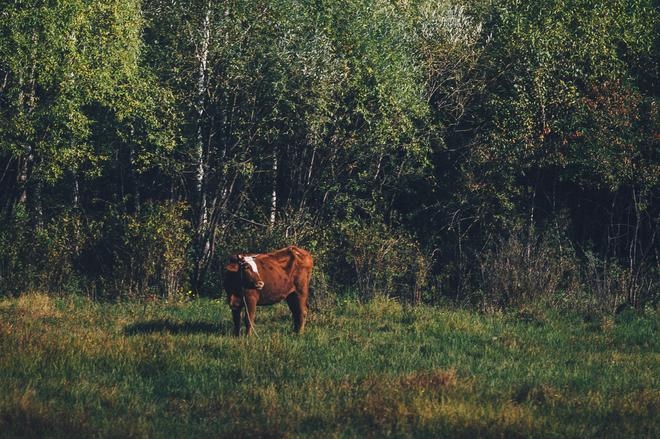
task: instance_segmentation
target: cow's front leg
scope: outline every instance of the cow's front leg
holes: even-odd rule
[[[234,326],[233,331],[233,335],[237,337],[238,337],[240,333],[241,321],[241,308],[239,307],[235,307],[237,308],[232,308],[232,312],[233,326]]]
[[[256,307],[258,300],[258,295],[255,291],[248,293],[249,292],[244,293],[244,297],[246,308],[245,319],[245,323],[247,335],[249,337],[252,333],[255,321]]]
[[[241,298],[236,295],[232,294],[228,299],[229,305],[232,313],[233,327],[233,335],[237,337],[240,333],[241,321],[241,312],[243,305]]]

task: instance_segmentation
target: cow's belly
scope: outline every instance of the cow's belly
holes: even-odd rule
[[[261,292],[259,295],[259,299],[257,303],[259,305],[271,305],[285,300],[287,296],[292,292],[290,291],[283,291],[281,292]]]

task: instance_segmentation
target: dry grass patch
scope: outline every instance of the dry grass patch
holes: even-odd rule
[[[657,421],[658,412],[660,408],[660,390],[656,389],[641,389],[629,393],[621,397],[612,399],[612,405],[613,411],[620,413],[622,417],[643,419],[646,418],[655,418]]]
[[[439,391],[446,388],[451,387],[456,385],[458,381],[456,370],[452,368],[447,370],[439,369],[429,371],[412,373],[401,378],[398,384],[404,389],[415,389],[423,391]]]
[[[0,309],[9,310],[13,308],[16,315],[28,319],[34,320],[46,318],[62,318],[62,313],[56,309],[55,302],[51,297],[43,293],[37,292],[33,292],[22,295],[14,300],[0,300]]]

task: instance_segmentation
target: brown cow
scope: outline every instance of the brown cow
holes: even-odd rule
[[[293,316],[293,327],[295,332],[303,332],[307,313],[307,304],[309,285],[313,263],[312,255],[305,250],[294,246],[290,246],[270,253],[260,254],[242,254],[230,256],[229,264],[225,266],[224,283],[228,302],[232,311],[234,327],[234,335],[238,336],[240,332],[240,321],[242,308],[246,307],[245,323],[247,334],[251,336],[257,305],[271,305],[286,299]]]

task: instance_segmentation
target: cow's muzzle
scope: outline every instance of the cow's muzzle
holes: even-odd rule
[[[266,284],[262,281],[259,281],[255,283],[255,286],[257,290],[261,290],[264,286]]]

